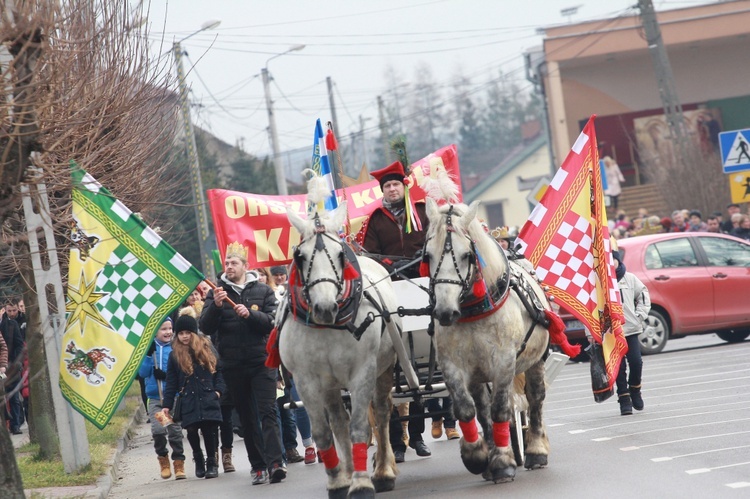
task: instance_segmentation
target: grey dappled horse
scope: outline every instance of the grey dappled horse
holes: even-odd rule
[[[383,333],[383,320],[378,309],[396,310],[396,300],[389,276],[383,267],[371,259],[356,256],[341,242],[337,232],[346,218],[346,205],[342,205],[331,214],[318,214],[306,221],[290,210],[287,217],[301,235],[290,277],[289,301],[305,310],[311,323],[293,311],[279,329],[280,353],[283,364],[292,372],[300,395],[311,420],[314,440],[321,451],[328,477],[327,486],[329,497],[374,497],[374,492],[394,489],[397,470],[392,449],[389,442],[390,392],[392,386],[395,355],[390,336]],[[352,332],[336,323],[340,306],[350,292],[365,295],[361,300],[350,321],[362,336],[357,340]],[[372,481],[367,472],[368,408],[372,401],[376,424],[377,453]],[[354,290],[345,270],[353,264],[358,265],[362,280],[359,289]],[[351,393],[351,416],[347,412],[343,403],[341,389]],[[400,319],[392,314],[392,319],[400,326]]]
[[[483,229],[476,217],[478,201],[468,207],[462,204],[446,204],[440,207],[432,198],[427,198],[428,230],[423,262],[429,267],[431,298],[434,302],[435,336],[439,362],[448,388],[454,401],[453,410],[464,434],[460,442],[462,460],[469,471],[496,482],[510,481],[515,477],[516,464],[509,439],[509,423],[513,415],[512,394],[514,377],[525,372],[525,392],[529,406],[529,428],[526,435],[526,452],[525,467],[532,469],[547,465],[549,445],[542,419],[542,404],[545,397],[544,367],[543,356],[547,351],[549,338],[547,329],[531,316],[519,295],[519,290],[528,304],[536,305],[542,314],[550,305],[536,279],[522,266],[508,261],[502,250]],[[470,317],[465,317],[466,303],[478,303],[481,308]],[[474,420],[477,415],[484,431],[484,438],[478,434]],[[476,280],[483,278],[490,293]]]

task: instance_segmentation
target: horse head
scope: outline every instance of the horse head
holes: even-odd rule
[[[343,244],[340,239],[338,233],[346,218],[346,205],[342,204],[331,213],[315,213],[311,219],[304,219],[289,209],[287,215],[290,222],[300,233],[301,240],[294,253],[294,270],[299,279],[296,284],[302,286],[305,298],[308,302],[314,322],[321,325],[334,325],[338,309],[338,299],[344,288],[344,269],[347,264]],[[295,285],[294,281],[289,285]]]
[[[476,250],[472,234],[482,230],[475,216],[480,202],[476,201],[469,206],[461,204],[446,204],[439,207],[433,199],[427,197],[427,214],[429,221],[429,230],[425,244],[423,257],[429,268],[431,298],[434,303],[433,316],[444,326],[453,325],[460,317],[460,303],[470,291],[477,275]]]

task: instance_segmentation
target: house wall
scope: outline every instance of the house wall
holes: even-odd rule
[[[545,175],[549,175],[549,158],[547,146],[543,145],[522,162],[513,170],[509,172],[476,198],[481,201],[477,217],[487,220],[491,230],[498,225],[516,226],[521,227],[525,222],[530,214],[532,208],[526,198],[530,191],[519,191],[517,177],[527,178]],[[502,204],[504,218],[502,222],[492,222],[487,215],[486,204],[498,202]]]
[[[556,162],[560,164],[580,130],[579,123],[593,114],[601,116],[618,115],[662,107],[659,95],[652,61],[642,34],[638,17],[630,16],[548,29],[544,45],[547,68],[546,84],[550,116],[550,123]],[[747,83],[750,79],[750,57],[748,53],[748,36],[750,32],[750,0],[741,0],[657,13],[674,76],[678,95],[683,105],[693,105],[730,98],[741,98],[749,95]]]

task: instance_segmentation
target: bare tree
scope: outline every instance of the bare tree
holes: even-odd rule
[[[65,280],[69,253],[70,193],[70,162],[75,161],[96,178],[134,211],[141,212],[149,223],[167,225],[160,218],[161,208],[170,203],[170,192],[162,182],[169,168],[167,158],[176,132],[177,100],[169,70],[170,58],[154,58],[150,53],[140,5],[134,7],[126,0],[79,0],[75,2],[58,2],[46,0],[28,0],[3,4],[0,22],[0,37],[9,48],[8,63],[0,56],[3,81],[0,111],[0,274],[19,276],[29,315],[28,338],[32,400],[32,426],[44,458],[59,454],[55,427],[49,411],[33,410],[52,402],[49,383],[38,316],[37,294],[46,292],[34,285],[23,214],[20,210],[19,184],[44,182],[50,195],[50,216],[53,221],[61,270]],[[0,474],[5,478],[13,475],[12,470],[1,469]],[[6,429],[0,427],[0,441]]]
[[[696,209],[702,213],[704,218],[715,211],[723,209],[724,201],[730,198],[729,185],[723,172],[719,154],[713,150],[707,150],[695,141],[687,138],[682,159],[670,142],[659,148],[658,153],[642,148],[637,149],[644,168],[644,175],[650,179],[657,185],[666,205],[674,209]]]

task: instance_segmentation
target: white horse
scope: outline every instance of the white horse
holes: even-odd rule
[[[346,206],[342,205],[329,216],[316,214],[312,220],[305,220],[290,210],[287,217],[301,235],[290,274],[289,305],[293,309],[279,329],[279,348],[282,362],[292,372],[300,395],[311,420],[313,436],[322,456],[328,478],[327,486],[329,498],[373,498],[375,491],[393,490],[398,471],[389,441],[390,393],[393,382],[395,354],[390,336],[384,333],[382,310],[396,310],[396,299],[388,274],[382,266],[365,257],[358,257],[340,240],[337,232],[346,218]],[[368,409],[371,401],[376,422],[377,451],[372,480],[367,474],[367,446],[369,432]],[[351,416],[347,412],[342,401],[342,389],[351,393]],[[352,278],[358,273],[352,267],[359,267],[361,281]],[[400,328],[400,319],[393,314],[392,319]]]
[[[542,404],[545,397],[544,366],[543,357],[547,351],[549,342],[544,310],[550,308],[545,293],[533,276],[519,264],[509,262],[503,251],[483,229],[476,217],[478,201],[468,207],[462,204],[449,204],[439,207],[432,198],[427,198],[429,229],[424,251],[423,272],[429,271],[431,299],[434,303],[433,317],[437,323],[435,333],[439,364],[454,402],[453,409],[464,435],[460,442],[462,460],[469,471],[496,482],[511,481],[515,476],[516,464],[510,443],[509,426],[513,412],[512,395],[514,377],[525,372],[525,393],[529,406],[529,428],[526,434],[526,448],[525,467],[531,469],[546,466],[549,445],[542,419]],[[477,415],[484,431],[484,438],[479,435],[474,420]]]

